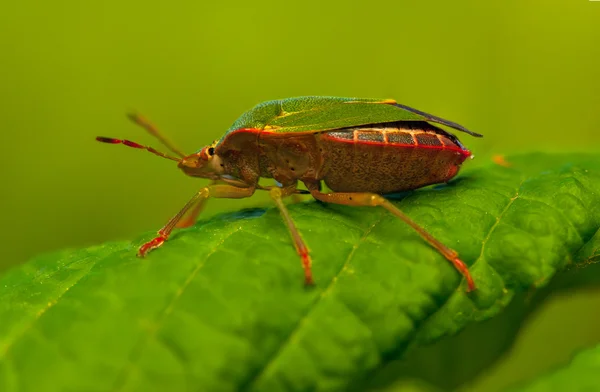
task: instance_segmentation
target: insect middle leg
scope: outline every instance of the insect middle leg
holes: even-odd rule
[[[230,185],[209,185],[201,190],[193,196],[179,212],[167,222],[165,226],[158,231],[158,236],[140,247],[138,251],[138,256],[143,257],[150,251],[162,245],[169,237],[172,231],[191,208],[195,206],[200,208],[209,197],[218,198],[245,198],[250,196],[255,192],[255,187],[251,187],[243,188]]]
[[[380,206],[386,209],[409,225],[419,234],[432,246],[454,265],[457,271],[461,273],[466,279],[469,291],[475,290],[476,287],[467,266],[459,258],[457,252],[443,244],[411,219],[393,204],[389,201],[380,195],[366,192],[362,193],[322,193],[317,189],[316,186],[309,186],[312,195],[315,199],[330,203],[353,206]]]
[[[188,210],[180,220],[176,224],[175,228],[186,228],[192,226],[196,222],[197,218],[202,211],[206,203],[207,199],[203,199],[196,202],[194,206]],[[244,183],[238,180],[225,179],[221,180],[233,186],[245,188]],[[310,194],[310,192],[296,189],[292,197],[298,194]],[[255,188],[258,190],[265,190],[269,191],[272,187],[263,187],[259,185]],[[215,180],[211,185],[218,183]]]
[[[304,271],[305,281],[305,285],[313,285],[314,283],[311,268],[311,260],[308,249],[300,235],[283,201],[283,198],[295,194],[299,193],[295,186],[282,188],[278,187],[273,187],[269,189],[269,193],[279,210],[287,226],[293,241],[295,249],[300,257]]]

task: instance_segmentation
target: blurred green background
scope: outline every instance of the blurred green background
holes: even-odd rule
[[[478,158],[467,165],[487,163],[492,155],[523,151],[600,151],[600,3],[581,0],[481,2],[473,0],[460,2],[242,1],[215,2],[177,1],[30,1],[4,2],[0,7],[0,126],[2,137],[0,207],[2,211],[0,271],[41,252],[68,247],[81,247],[109,240],[137,238],[143,232],[159,229],[206,181],[184,178],[173,163],[139,151],[94,142],[95,135],[125,138],[160,147],[149,135],[126,120],[124,113],[133,109],[147,116],[186,152],[191,152],[219,137],[242,112],[262,101],[301,95],[326,95],[395,98],[400,102],[458,122],[486,136],[483,140],[461,135],[462,140]],[[211,200],[205,217],[221,211],[265,204],[264,195],[247,200]],[[589,340],[600,339],[597,329],[600,319],[588,313],[582,324],[593,326],[578,333]]]

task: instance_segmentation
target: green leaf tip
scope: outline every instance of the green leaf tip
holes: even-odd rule
[[[0,391],[117,390],[121,391],[184,390],[221,391],[342,391],[360,383],[389,360],[400,357],[411,346],[427,344],[462,330],[468,323],[488,319],[502,310],[516,293],[545,285],[560,270],[597,261],[600,220],[600,155],[565,155],[531,154],[506,158],[509,167],[493,164],[467,169],[452,183],[412,192],[396,202],[400,208],[444,243],[457,250],[470,267],[479,290],[468,295],[458,273],[414,232],[382,209],[344,207],[311,202],[290,205],[290,211],[312,254],[316,287],[304,288],[301,267],[277,209],[244,211],[199,222],[195,227],[177,232],[167,244],[141,260],[135,256],[138,243],[116,242],[86,249],[41,256],[0,276]]]

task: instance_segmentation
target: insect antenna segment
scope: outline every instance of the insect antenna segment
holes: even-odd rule
[[[161,143],[171,151],[182,158],[183,158],[187,155],[179,149],[158,130],[153,124],[148,121],[143,117],[134,113],[130,113],[126,115],[131,121],[145,129],[149,133],[153,136],[157,138]]]
[[[154,154],[164,158],[179,162],[182,160],[180,159],[166,154],[158,151],[151,147],[142,145],[128,140],[105,137],[99,136],[95,138],[97,141],[110,144],[122,144],[126,146],[138,149],[144,149]]]

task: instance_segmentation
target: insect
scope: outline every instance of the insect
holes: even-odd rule
[[[176,157],[158,151],[131,141],[97,136],[97,141],[142,149],[177,162],[180,169],[189,176],[209,179],[213,182],[195,194],[181,210],[158,231],[158,236],[140,247],[137,255],[142,257],[165,242],[175,227],[186,227],[193,224],[208,198],[247,198],[257,190],[267,191],[281,213],[303,266],[305,285],[314,284],[309,252],[282,199],[293,194],[310,193],[314,198],[323,202],[354,206],[380,206],[408,224],[451,263],[467,280],[468,291],[475,290],[475,284],[466,265],[459,258],[457,252],[443,244],[412,220],[382,195],[449,181],[456,175],[461,165],[472,154],[459,141],[457,137],[433,124],[440,124],[477,137],[483,136],[472,132],[458,124],[397,103],[393,100],[307,96],[264,102],[243,114],[220,139],[192,154],[185,154],[168,140],[150,123],[140,116],[130,115],[131,119],[160,140]],[[275,179],[280,185],[267,187],[258,184],[260,177]],[[334,192],[326,193],[321,191],[322,181]],[[307,190],[297,190],[298,181],[304,183]]]

